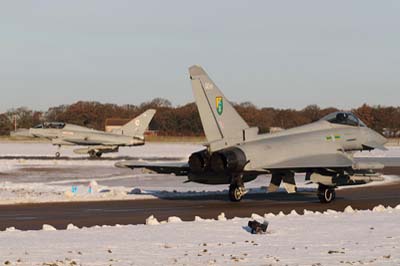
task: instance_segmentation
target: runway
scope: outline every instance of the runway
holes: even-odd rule
[[[380,204],[393,207],[400,204],[400,181],[388,185],[343,189],[337,191],[337,198],[335,202],[328,204],[320,204],[314,193],[302,193],[291,195],[285,193],[259,194],[249,195],[244,201],[237,203],[229,202],[225,196],[204,196],[193,198],[116,201],[56,203],[12,205],[6,205],[0,206],[0,231],[12,226],[22,230],[36,230],[41,229],[43,224],[50,224],[59,229],[65,229],[70,222],[79,227],[87,226],[125,224],[143,224],[148,216],[153,215],[160,220],[165,220],[171,216],[178,216],[187,221],[193,221],[196,215],[205,218],[215,218],[223,211],[228,218],[239,217],[249,217],[252,213],[263,214],[272,212],[276,214],[281,211],[287,214],[293,210],[301,214],[304,209],[315,211],[323,211],[330,209],[341,211],[349,205],[356,209],[370,209]]]

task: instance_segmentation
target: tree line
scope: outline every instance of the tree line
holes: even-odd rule
[[[4,113],[0,114],[0,135],[7,135],[14,130],[14,119],[19,128],[29,128],[46,121],[53,121],[71,123],[101,130],[105,129],[105,122],[107,118],[133,118],[151,107],[158,110],[150,126],[150,130],[156,130],[159,135],[174,136],[199,136],[204,135],[196,105],[192,103],[181,106],[172,106],[170,101],[160,98],[137,105],[120,105],[86,101],[80,101],[70,105],[62,105],[49,108],[46,112],[31,110],[24,107],[9,110]],[[328,114],[338,110],[334,107],[322,108],[316,105],[310,105],[301,110],[289,109],[280,109],[268,107],[260,108],[249,102],[233,103],[236,109],[249,125],[259,127],[261,133],[269,132],[271,128],[277,127],[285,129],[302,125],[316,121]],[[366,104],[351,110],[369,127],[390,137],[396,136],[400,131],[400,107],[372,106]]]

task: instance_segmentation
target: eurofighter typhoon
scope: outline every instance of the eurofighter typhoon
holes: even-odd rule
[[[356,183],[356,179],[375,174],[374,170],[383,168],[382,164],[370,163],[366,164],[356,163],[353,158],[353,152],[376,149],[384,149],[386,139],[376,132],[370,129],[351,112],[335,112],[313,123],[275,133],[265,134],[258,134],[258,128],[249,126],[236,111],[229,101],[223,94],[200,66],[195,65],[189,68],[193,92],[207,141],[206,149],[191,154],[187,163],[158,163],[125,161],[117,163],[116,167],[145,168],[160,173],[172,173],[188,176],[189,181],[207,184],[229,184],[229,196],[232,201],[240,201],[246,193],[244,183],[251,181],[261,174],[272,174],[268,192],[276,192],[282,181],[287,192],[292,193],[296,192],[295,173],[305,173],[306,180],[318,184],[318,196],[321,202],[328,203],[335,199],[335,190],[337,186]]]
[[[53,122],[40,124],[29,130],[30,136],[46,138],[52,140],[52,144],[60,147],[66,145],[74,145],[87,146],[89,147],[75,149],[74,152],[78,154],[88,154],[93,158],[99,158],[104,153],[118,152],[120,146],[134,146],[145,145],[144,135],[145,131],[148,127],[156,111],[152,109],[149,109],[123,126],[119,129],[116,129],[109,133],[88,128],[72,124]],[[60,152],[56,152],[56,157],[60,157]]]

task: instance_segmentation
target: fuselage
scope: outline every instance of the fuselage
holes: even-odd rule
[[[189,179],[194,182],[211,183],[217,184],[230,182],[232,173],[241,173],[244,182],[253,180],[260,173],[274,173],[329,171],[352,171],[354,165],[353,154],[357,151],[370,150],[383,146],[387,140],[376,132],[370,129],[354,116],[355,124],[346,124],[346,120],[339,123],[331,119],[322,119],[313,123],[275,133],[263,134],[252,134],[250,139],[238,141],[233,145],[210,152],[210,149],[192,154],[189,163],[190,170]],[[352,113],[347,113],[347,117],[352,117]],[[226,141],[232,143],[232,140]]]
[[[134,137],[100,131],[79,126],[71,124],[67,124],[62,128],[34,128],[30,129],[30,134],[36,137],[39,137],[51,139],[54,145],[83,145],[87,146],[96,145],[129,146],[144,145],[144,140],[139,137]]]
[[[355,151],[360,151],[368,149],[367,143],[377,143],[382,145],[386,143],[386,139],[374,131],[364,126],[354,126],[334,124],[324,120],[321,120],[310,124],[290,129],[275,133],[258,135],[254,140],[237,145],[239,148],[244,151],[249,162],[244,169],[253,169],[266,168],[278,164],[284,160],[289,162],[291,158],[317,156],[326,153],[330,153],[334,150],[351,153]]]

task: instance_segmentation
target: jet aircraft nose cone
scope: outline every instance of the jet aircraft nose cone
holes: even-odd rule
[[[377,132],[371,129],[369,129],[369,135],[370,141],[372,141],[381,145],[383,145],[387,143],[389,141],[386,138]]]
[[[387,143],[388,141],[387,139],[380,134],[378,133],[376,133],[376,137],[378,142],[379,143],[383,145]]]
[[[388,141],[387,139],[380,134],[373,130],[370,130],[369,139],[370,142],[375,143],[379,146],[384,146]]]

